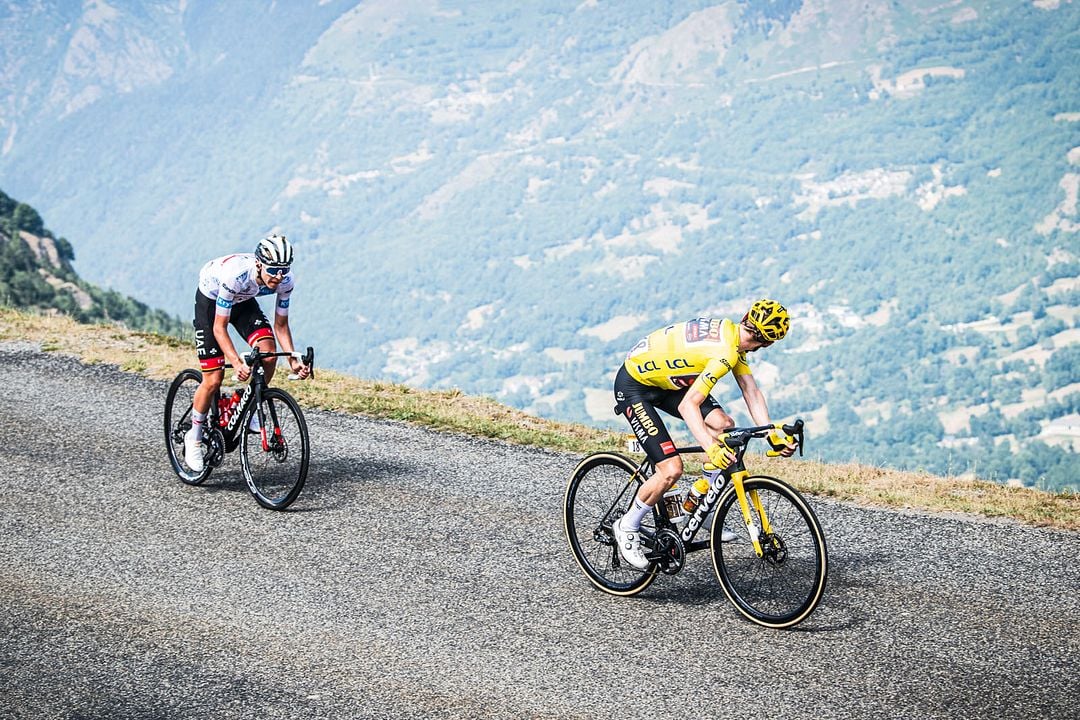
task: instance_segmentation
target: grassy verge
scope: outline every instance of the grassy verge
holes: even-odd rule
[[[290,384],[288,389],[306,407],[399,420],[435,429],[582,454],[600,449],[620,450],[626,436],[583,426],[540,419],[485,398],[472,397],[457,391],[426,391],[388,382],[363,380],[332,371],[318,370],[316,382]],[[888,470],[852,464],[828,464],[802,460],[771,459],[760,456],[747,462],[754,471],[786,478],[806,492],[847,501],[886,507],[976,514],[988,517],[1012,518],[1023,523],[1080,531],[1080,494],[1051,493],[965,478],[944,478],[927,474]],[[88,364],[107,363],[149,378],[169,380],[182,369],[195,365],[193,348],[186,342],[167,336],[130,331],[110,325],[81,325],[64,316],[38,316],[0,307],[0,341],[29,341],[43,350],[71,355]],[[553,485],[561,485],[563,478],[552,478]]]

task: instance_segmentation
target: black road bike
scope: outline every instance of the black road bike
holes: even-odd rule
[[[612,526],[628,509],[642,484],[655,470],[648,458],[638,462],[616,453],[600,452],[583,458],[568,481],[564,502],[564,529],[575,559],[594,586],[613,595],[632,596],[644,590],[661,574],[676,575],[683,569],[687,552],[711,550],[713,569],[727,597],[746,618],[768,628],[789,628],[809,617],[820,601],[826,584],[828,564],[825,538],[814,511],[792,486],[774,477],[748,474],[743,461],[750,440],[767,436],[774,428],[798,439],[800,454],[803,446],[803,421],[792,423],[733,429],[719,437],[735,454],[736,460],[723,474],[723,481],[714,483],[691,514],[684,510],[678,493],[669,491],[641,526],[642,545],[650,565],[642,571],[622,560]],[[695,539],[712,514],[707,539]],[[679,453],[701,453],[701,447],[684,447]],[[722,543],[725,529],[737,539]]]
[[[164,431],[167,453],[174,472],[187,485],[201,485],[224,460],[226,454],[239,447],[243,472],[249,490],[261,507],[283,511],[299,497],[306,479],[310,455],[308,430],[300,407],[293,397],[283,389],[267,386],[262,360],[292,355],[309,367],[314,378],[314,351],[310,346],[305,353],[262,353],[256,348],[244,356],[244,361],[252,370],[249,382],[241,394],[239,390],[223,396],[220,390],[211,401],[203,441],[206,447],[203,470],[197,473],[185,464],[184,457],[184,436],[191,427],[192,404],[195,392],[203,379],[200,370],[186,369],[177,375],[167,392],[164,416]],[[252,417],[258,417],[257,432],[249,427]]]

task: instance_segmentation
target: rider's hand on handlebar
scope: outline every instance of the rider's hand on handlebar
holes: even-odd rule
[[[724,444],[718,442],[706,449],[706,453],[711,463],[719,469],[725,469],[735,461],[736,457],[735,453]]]
[[[772,450],[769,454],[774,456],[778,454],[784,457],[789,457],[794,454],[797,448],[797,443],[795,438],[784,434],[775,429],[767,435],[767,440]]]
[[[232,364],[234,364],[236,379],[240,382],[246,382],[250,377],[252,371],[250,366],[241,361]]]
[[[290,356],[288,359],[291,370],[299,379],[304,379],[308,377],[311,371],[310,366],[303,364],[301,361],[294,357]]]

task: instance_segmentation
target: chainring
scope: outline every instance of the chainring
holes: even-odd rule
[[[680,572],[684,567],[686,554],[685,546],[678,534],[671,530],[665,528],[657,531],[653,543],[653,551],[649,555],[657,555],[656,559],[663,574],[674,575]]]
[[[216,427],[209,430],[208,436],[204,441],[208,446],[209,449],[205,461],[209,465],[213,467],[218,467],[223,463],[225,454],[225,444],[224,437],[221,431]]]

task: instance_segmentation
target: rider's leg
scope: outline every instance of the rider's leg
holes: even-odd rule
[[[234,305],[230,321],[249,346],[262,352],[275,352],[277,347],[270,324],[256,300],[253,298]],[[269,383],[273,376],[276,365],[277,358],[269,358],[262,361],[265,380]]]
[[[210,405],[221,386],[224,373],[225,362],[222,351],[213,333],[213,326],[216,309],[215,301],[196,290],[193,326],[195,330],[196,350],[203,377],[193,396],[193,417],[200,422],[196,435],[199,440],[203,437],[203,430],[201,423],[210,409]]]
[[[647,569],[649,565],[641,546],[640,527],[643,519],[650,514],[663,495],[678,479],[682,473],[682,461],[678,454],[656,463],[654,475],[643,484],[626,513],[613,523],[613,530],[620,554],[628,563],[641,570]]]
[[[220,387],[224,373],[222,369],[203,372],[203,379],[196,391],[192,403],[191,428],[184,436],[184,456],[186,464],[195,472],[202,472],[204,467],[203,452],[203,441],[207,417],[210,406]]]
[[[680,455],[674,455],[656,464],[654,473],[640,488],[636,498],[649,507],[654,507],[668,490],[676,483],[683,473],[683,463]]]
[[[275,340],[272,334],[267,334],[260,332],[258,337],[252,336],[249,342],[253,347],[264,353],[271,353],[276,352],[277,348]],[[273,378],[277,363],[277,357],[271,357],[261,361],[264,372],[265,381],[268,385]],[[260,428],[259,416],[257,411],[253,411],[248,422],[248,430],[258,432]]]
[[[706,427],[714,443],[719,435],[735,426],[734,420],[719,406],[707,413],[704,419]],[[710,485],[722,481],[722,470],[715,469],[703,469],[703,475]],[[721,542],[731,542],[739,538],[734,530],[726,526],[721,529]],[[707,468],[713,468],[709,464]]]
[[[211,402],[220,388],[223,380],[224,370],[222,369],[203,371],[202,381],[195,392],[193,400],[193,411],[204,416],[209,410]]]
[[[644,386],[633,379],[623,366],[617,373],[614,385],[617,412],[627,420],[635,436],[654,466],[655,472],[639,489],[632,511],[638,518],[631,517],[628,512],[627,527],[636,528],[644,516],[681,477],[683,470],[682,460],[657,408],[661,408],[670,414],[677,413],[677,404],[683,393]]]

